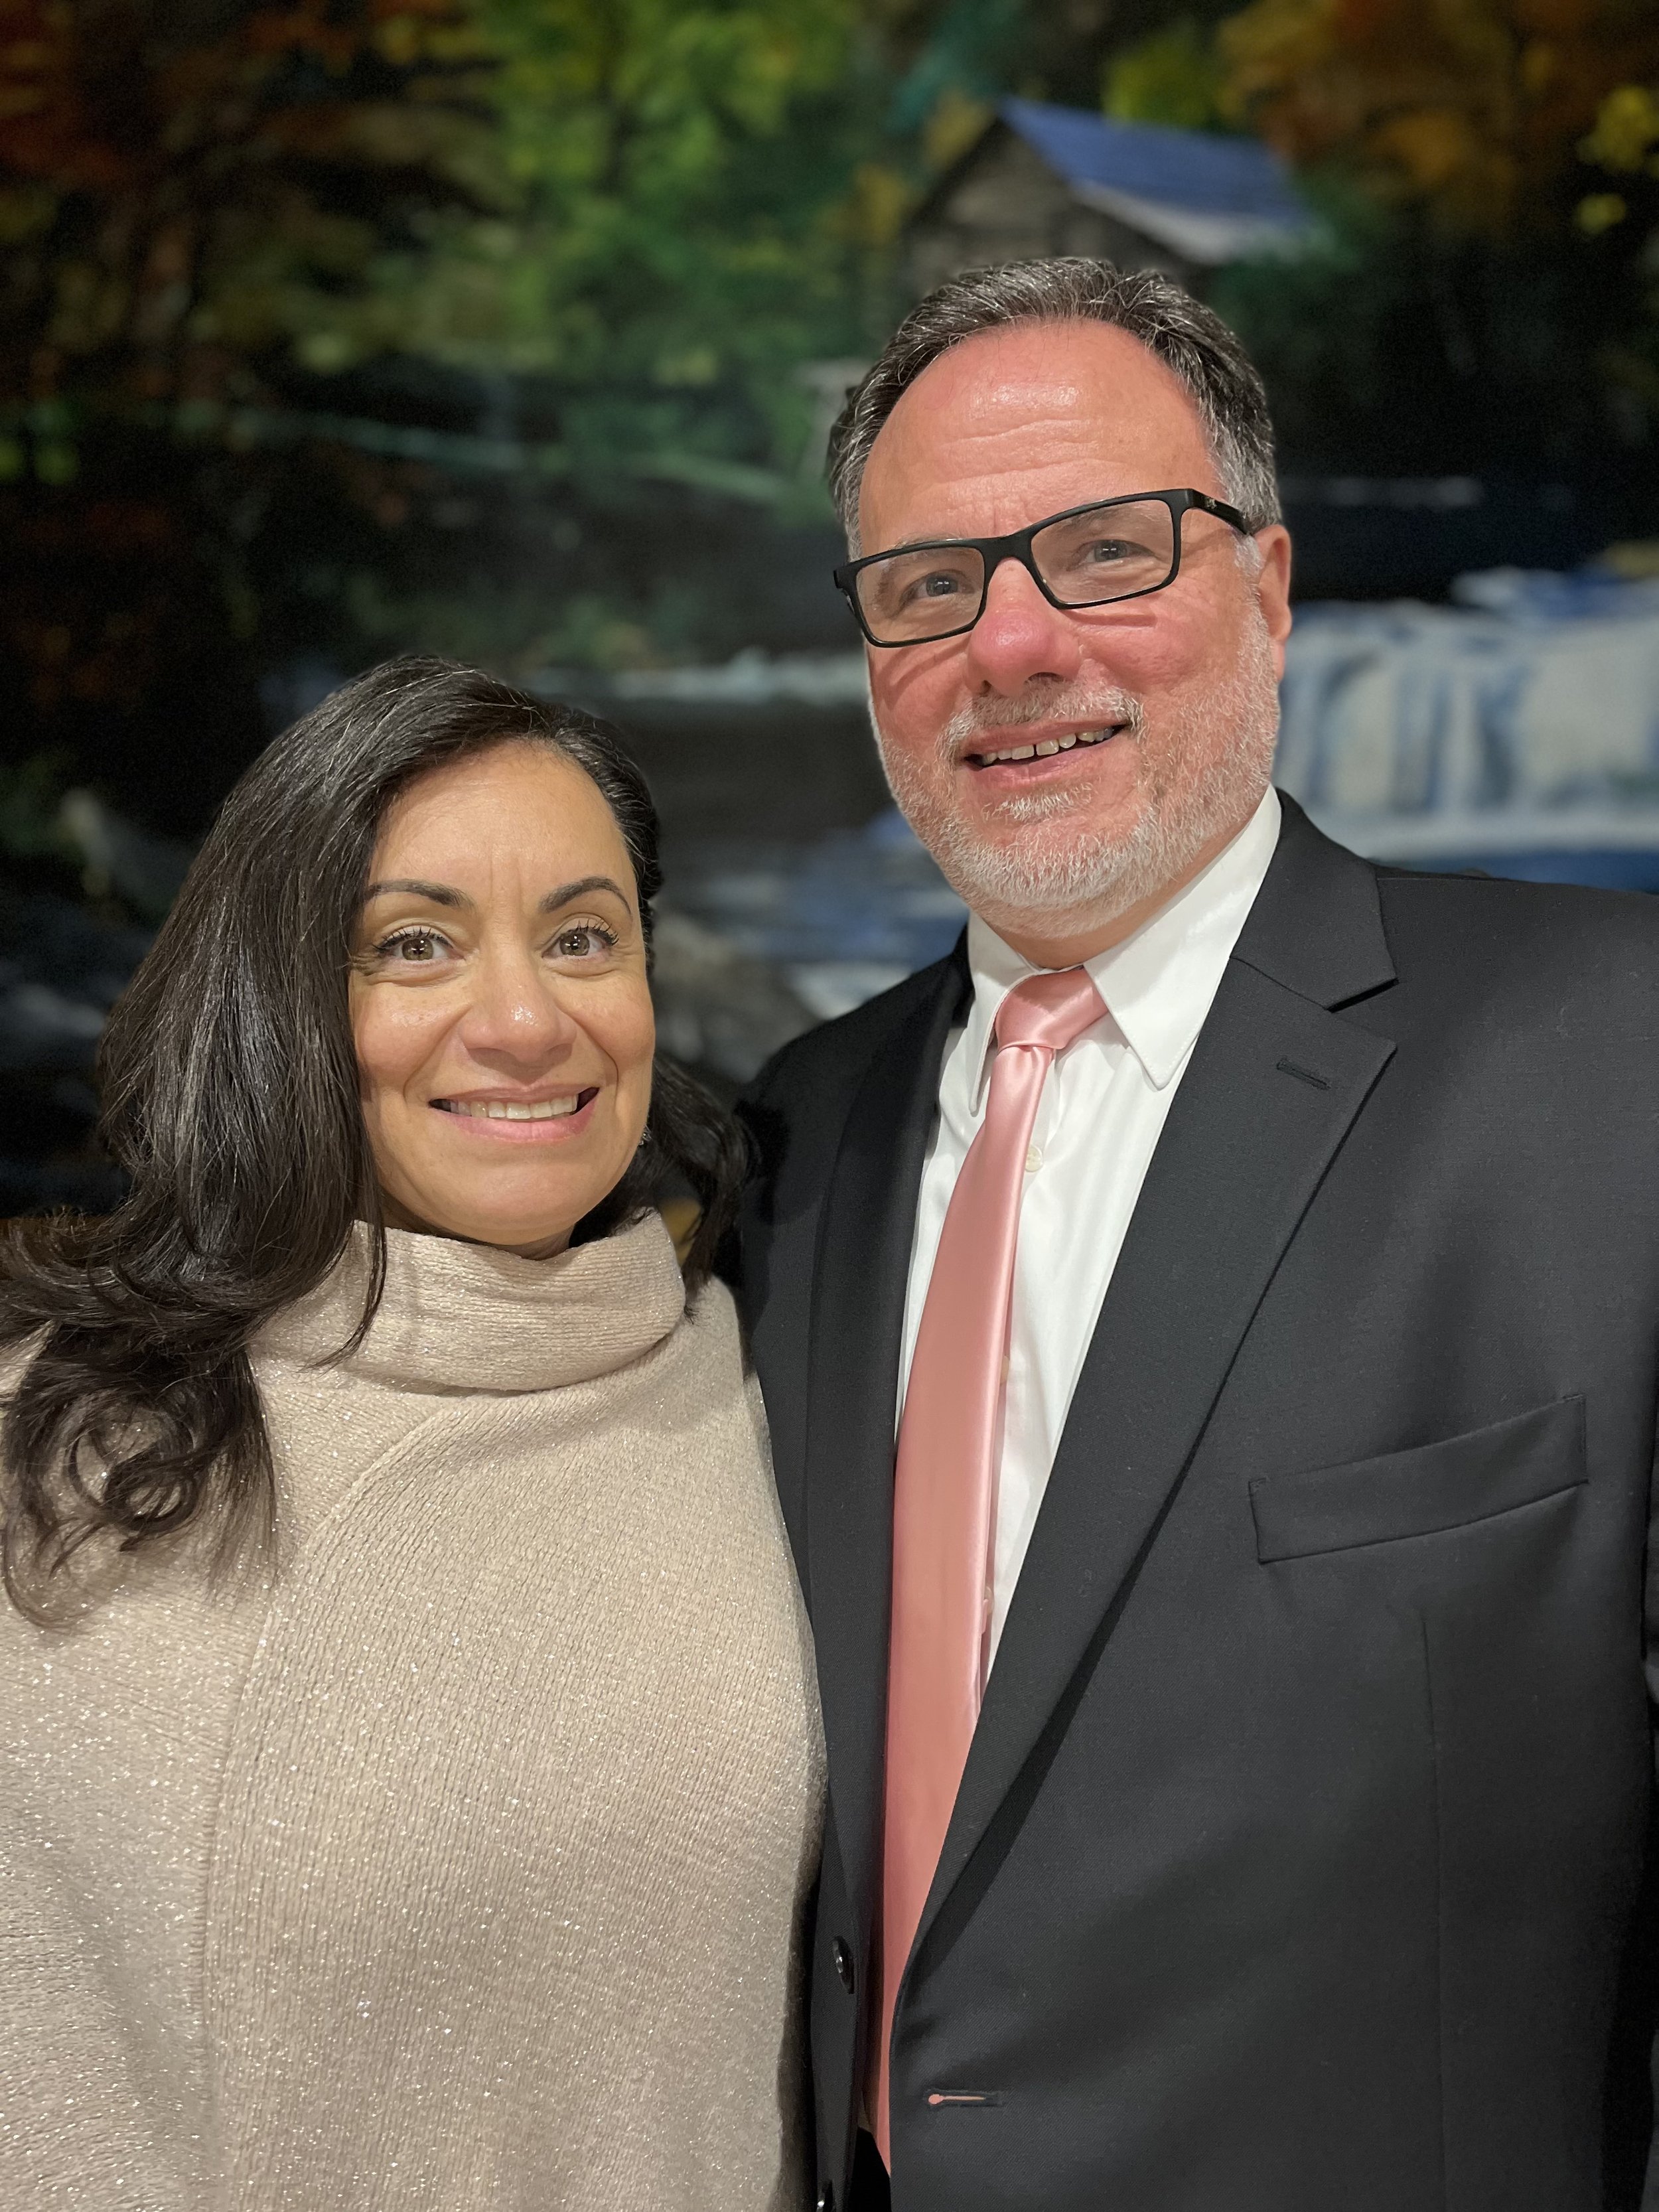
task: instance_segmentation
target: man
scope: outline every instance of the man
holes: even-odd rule
[[[811,1989],[820,2207],[926,2212],[1589,2212],[1643,2202],[1652,2001],[1643,1899],[1652,1774],[1643,1601],[1659,1328],[1659,910],[1637,898],[1379,870],[1327,841],[1269,782],[1290,569],[1261,384],[1224,327],[1162,276],[1065,260],[979,272],[916,308],[848,404],[831,453],[854,557],[838,575],[867,637],[874,725],[895,795],[973,915],[956,954],[780,1055],[749,1103],[762,1160],[744,1224],[744,1292],[784,1505],[814,1626],[832,1780]]]

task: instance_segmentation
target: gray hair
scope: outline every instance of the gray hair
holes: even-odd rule
[[[1106,261],[1075,257],[1030,260],[965,271],[933,291],[902,319],[872,368],[853,389],[830,433],[828,452],[829,485],[851,544],[856,550],[858,502],[863,476],[875,439],[902,394],[934,361],[965,339],[990,330],[1032,322],[1098,321],[1122,330],[1142,343],[1177,378],[1200,419],[1225,496],[1256,531],[1280,520],[1271,421],[1262,380],[1234,334],[1218,317],[1160,270],[1123,270]]]

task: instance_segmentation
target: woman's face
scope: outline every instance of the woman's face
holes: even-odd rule
[[[366,1124],[389,1222],[541,1256],[563,1249],[575,1224],[618,1183],[642,1138],[649,1103],[654,1029],[634,875],[620,830],[595,784],[565,757],[530,743],[510,742],[423,775],[391,808],[374,853],[355,941],[349,1002]]]

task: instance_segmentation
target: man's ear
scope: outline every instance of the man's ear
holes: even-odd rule
[[[1276,677],[1283,678],[1285,645],[1292,623],[1290,592],[1292,549],[1290,534],[1282,524],[1274,524],[1254,534],[1262,556],[1255,580],[1255,589],[1272,644]]]

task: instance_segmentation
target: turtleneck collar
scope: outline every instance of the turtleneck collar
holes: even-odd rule
[[[541,1390],[596,1379],[638,1360],[670,1334],[684,1311],[684,1289],[671,1238],[659,1216],[653,1212],[629,1227],[550,1259],[537,1261],[441,1237],[389,1230],[385,1294],[362,1345],[338,1364],[343,1372],[413,1392],[504,1394]],[[348,1339],[360,1317],[368,1272],[368,1231],[360,1224],[341,1259],[320,1285],[265,1324],[250,1347],[253,1353],[308,1364],[327,1361]]]

